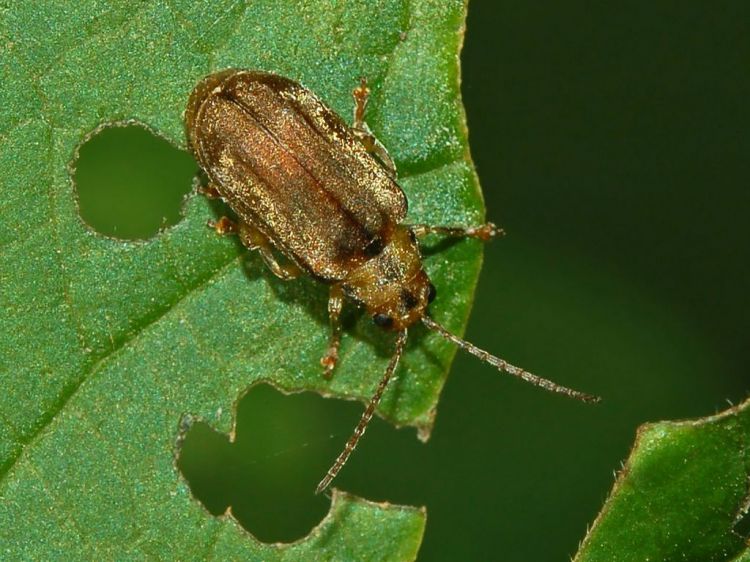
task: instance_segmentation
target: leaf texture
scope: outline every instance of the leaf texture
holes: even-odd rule
[[[181,148],[185,148],[182,114],[191,89],[205,74],[226,67],[259,68],[298,79],[348,119],[352,108],[351,89],[366,75],[373,90],[366,120],[395,158],[410,203],[409,220],[470,225],[483,219],[483,205],[468,150],[464,116],[460,101],[458,56],[464,29],[464,1],[386,0],[375,9],[367,1],[216,1],[160,0],[144,3],[85,1],[0,3],[0,163],[4,170],[0,214],[0,551],[6,559],[238,558],[272,560],[393,560],[415,558],[425,523],[419,509],[375,504],[336,492],[330,516],[307,538],[287,546],[258,543],[229,516],[212,518],[192,497],[174,464],[183,419],[208,419],[220,432],[231,429],[234,402],[252,383],[265,379],[286,390],[314,390],[331,396],[364,400],[372,394],[393,343],[364,318],[345,336],[339,370],[331,382],[322,379],[319,359],[327,344],[326,289],[308,279],[285,283],[266,272],[259,259],[205,228],[212,207],[200,197],[187,198],[182,221],[146,241],[123,241],[100,235],[80,219],[72,176],[78,147],[103,126],[137,122]],[[454,348],[416,329],[394,386],[390,388],[378,413],[396,424],[416,426],[427,437]],[[433,314],[448,327],[461,333],[466,321],[481,260],[480,243],[466,240],[428,257],[425,264],[440,294]]]
[[[750,504],[750,400],[715,416],[695,420],[647,424],[641,427],[629,459],[618,476],[613,490],[575,558],[575,562],[656,560],[666,562],[675,561],[726,562],[750,559],[750,548],[738,525],[747,514]]]

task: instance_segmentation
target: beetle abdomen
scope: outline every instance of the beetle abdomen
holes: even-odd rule
[[[194,90],[186,117],[192,148],[220,194],[241,219],[257,227],[286,255],[314,276],[331,281],[341,280],[355,267],[367,259],[366,247],[402,220],[406,213],[406,199],[402,191],[354,136],[344,122],[308,90],[293,81],[268,73],[245,71],[225,71],[207,78]]]

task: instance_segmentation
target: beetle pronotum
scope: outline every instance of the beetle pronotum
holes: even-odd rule
[[[377,326],[398,332],[394,353],[351,438],[316,489],[317,494],[326,489],[346,462],[366,428],[403,353],[409,327],[417,321],[496,368],[545,389],[591,403],[599,398],[565,387],[514,366],[453,335],[429,316],[426,309],[437,293],[423,268],[417,238],[432,233],[489,240],[502,232],[491,223],[473,227],[451,227],[404,223],[408,200],[397,183],[394,162],[363,120],[369,91],[364,79],[354,91],[355,106],[352,127],[307,89],[292,80],[267,72],[228,69],[205,77],[192,92],[185,114],[189,146],[210,180],[203,193],[220,198],[236,213],[238,221],[223,217],[212,225],[219,234],[235,233],[249,250],[257,250],[272,272],[282,279],[292,279],[305,272],[331,287],[328,306],[331,328],[329,346],[321,361],[325,376],[330,378],[337,361],[341,334],[339,318],[345,297],[365,308]],[[274,249],[288,259],[284,264],[276,260]]]

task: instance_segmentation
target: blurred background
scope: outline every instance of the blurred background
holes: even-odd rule
[[[428,506],[428,524],[420,557],[424,560],[556,561],[569,559],[600,508],[641,422],[712,414],[747,397],[750,252],[747,236],[750,211],[750,33],[750,6],[745,2],[488,2],[475,0],[470,6],[463,62],[463,87],[472,152],[484,189],[489,217],[508,231],[507,237],[488,246],[467,338],[515,363],[561,383],[605,396],[603,404],[588,407],[519,383],[459,352],[444,390],[432,439],[424,446],[411,430],[396,430],[377,419],[336,485],[369,499]],[[180,465],[195,493],[214,514],[230,506],[244,525],[263,541],[290,541],[304,536],[328,511],[329,500],[309,493],[361,414],[361,405],[325,400],[311,393],[285,397],[268,387],[256,387],[240,403],[236,444],[200,425],[189,436]],[[178,221],[177,206],[196,169],[190,158],[137,128],[106,130],[83,148],[78,177],[83,214],[97,228],[127,237],[150,236],[166,214],[168,223]],[[139,206],[113,205],[118,189]]]

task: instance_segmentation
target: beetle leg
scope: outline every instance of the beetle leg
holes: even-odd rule
[[[364,122],[364,115],[370,92],[370,90],[367,84],[367,79],[363,76],[360,80],[360,85],[353,90],[352,94],[355,100],[355,104],[353,122],[353,128],[359,129],[366,125]]]
[[[505,232],[492,223],[487,223],[474,227],[456,227],[436,226],[421,224],[411,225],[409,227],[416,237],[422,237],[428,234],[440,234],[455,237],[469,237],[478,239],[483,241],[487,241],[498,236],[503,236]]]
[[[396,167],[394,162],[384,145],[376,138],[364,120],[364,115],[370,91],[367,85],[367,79],[362,77],[359,86],[353,90],[353,95],[355,102],[352,129],[355,136],[363,145],[367,151],[375,155],[386,170],[394,179],[396,176]]]
[[[238,234],[238,224],[234,221],[223,215],[218,221],[213,221],[211,220],[207,221],[207,226],[215,230],[218,235]]]
[[[209,199],[218,199],[221,197],[219,191],[211,184],[203,186],[198,187],[198,193],[203,195]]]
[[[276,276],[284,280],[290,280],[298,277],[301,273],[300,269],[293,263],[281,264],[278,262],[273,254],[272,247],[267,238],[256,228],[245,223],[234,221],[223,215],[217,222],[208,221],[208,226],[214,229],[219,235],[236,234],[240,237],[241,242],[250,250],[257,250],[268,267]]]
[[[293,263],[280,264],[276,259],[273,253],[271,244],[266,237],[261,231],[254,227],[245,223],[240,223],[238,233],[243,244],[251,250],[257,250],[268,267],[279,278],[285,280],[290,280],[298,277],[301,273],[300,269]]]
[[[324,368],[324,378],[330,379],[338,360],[341,335],[341,327],[339,319],[343,304],[343,292],[339,283],[331,286],[328,304],[328,308],[331,331],[328,350],[324,356],[320,360],[321,364]]]
[[[296,265],[292,263],[282,264],[278,263],[272,252],[270,245],[269,245],[258,248],[259,253],[266,264],[276,276],[283,280],[291,280],[300,276],[302,272],[300,270]]]

